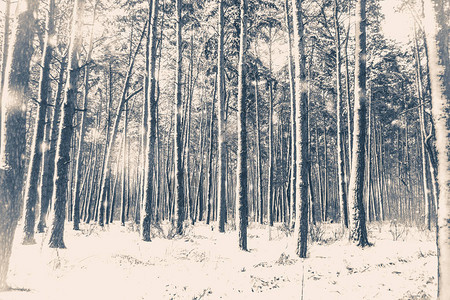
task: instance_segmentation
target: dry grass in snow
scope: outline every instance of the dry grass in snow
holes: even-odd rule
[[[370,225],[369,237],[374,246],[362,250],[351,244],[342,235],[338,224],[326,224],[312,228],[312,238],[315,242],[309,244],[309,258],[302,260],[294,256],[294,243],[288,230],[279,224],[272,228],[270,235],[265,226],[252,224],[249,230],[249,253],[237,250],[237,233],[233,230],[221,235],[210,226],[202,224],[187,228],[185,236],[166,239],[170,234],[167,223],[161,230],[153,229],[156,236],[150,243],[141,242],[137,232],[129,226],[124,227],[114,224],[103,229],[93,226],[85,225],[80,232],[74,232],[67,225],[65,242],[68,249],[48,249],[44,235],[37,234],[37,245],[25,246],[19,245],[20,237],[16,236],[8,283],[15,289],[0,294],[0,298],[5,300],[52,299],[128,299],[302,299],[322,299],[434,299],[437,287],[436,271],[437,265],[434,237],[431,233],[420,231],[416,228],[375,224]]]

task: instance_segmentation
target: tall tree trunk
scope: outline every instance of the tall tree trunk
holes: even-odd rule
[[[210,125],[209,130],[210,128],[209,137],[209,146],[208,169],[208,184],[207,205],[207,209],[206,224],[209,224],[211,219],[212,200],[213,194],[212,192],[213,188],[213,151],[213,145],[214,145],[213,141],[214,137],[214,110],[215,112],[214,102],[216,94],[216,85],[217,81],[215,80],[214,84],[212,101],[211,108]]]
[[[23,185],[24,165],[24,157],[26,149],[26,112],[22,108],[26,105],[28,85],[30,76],[30,63],[33,51],[33,40],[35,28],[35,19],[34,15],[37,11],[38,1],[20,1],[17,5],[25,9],[17,11],[16,19],[8,52],[9,54],[5,70],[5,82],[2,95],[2,112],[3,116],[1,130],[0,169],[0,214],[0,291],[7,289],[6,281],[14,236],[20,214],[22,198],[21,194]]]
[[[61,102],[64,84],[64,76],[66,69],[66,56],[64,56],[61,61],[56,96],[54,106],[54,110],[51,127],[50,139],[50,145],[48,150],[44,153],[43,166],[43,170],[41,178],[40,197],[40,211],[39,222],[37,226],[38,232],[43,233],[46,227],[46,222],[48,209],[53,192],[53,178],[55,167],[56,149],[59,131],[58,126],[60,118],[62,100]]]
[[[414,28],[414,47],[415,51],[416,71],[416,82],[417,94],[419,102],[419,113],[420,135],[421,156],[422,162],[422,177],[423,191],[425,210],[425,218],[424,222],[428,230],[431,230],[431,213],[429,196],[428,179],[427,173],[428,169],[427,153],[425,149],[425,140],[426,136],[425,127],[425,116],[424,101],[422,78],[422,69],[421,67],[419,49],[416,28]]]
[[[329,202],[328,204],[329,193],[328,172],[328,150],[327,129],[328,131],[327,125],[325,125],[324,130],[324,180],[323,184],[324,186],[323,205],[323,216],[322,220],[327,222],[328,214],[328,210]]]
[[[449,181],[450,175],[449,156],[450,143],[449,136],[450,127],[448,120],[449,112],[450,90],[450,64],[448,44],[449,40],[448,31],[448,11],[441,1],[433,0],[424,0],[425,7],[427,40],[429,55],[432,107],[432,114],[436,132],[436,143],[438,162],[438,171],[439,193],[437,231],[438,267],[438,299],[450,299],[450,269],[448,268],[450,264],[450,185]]]
[[[123,154],[122,154],[121,177],[121,226],[125,226],[127,207],[127,203],[129,203],[129,199],[127,197],[127,159],[127,142],[128,120],[128,103],[125,104],[124,118],[123,139],[122,146],[122,150]]]
[[[175,89],[176,105],[175,130],[175,160],[174,158],[175,166],[175,187],[177,208],[176,213],[177,220],[176,227],[176,234],[183,234],[184,208],[184,200],[183,171],[182,156],[183,150],[182,135],[183,131],[182,126],[182,52],[182,28],[183,24],[182,17],[182,10],[183,0],[176,0],[176,46],[177,50],[176,69],[176,91]]]
[[[291,228],[294,228],[295,223],[296,193],[296,123],[296,119],[295,86],[295,80],[294,78],[295,74],[294,65],[292,57],[292,43],[291,32],[292,30],[291,17],[289,13],[289,0],[285,0],[284,6],[285,10],[285,19],[288,35],[288,44],[289,50],[288,54],[289,74],[290,102],[291,139],[291,156],[290,189],[290,193],[289,197],[291,206],[290,223]]]
[[[343,139],[342,136],[343,134],[341,122],[342,111],[341,78],[341,58],[340,35],[340,28],[338,18],[338,1],[334,0],[334,14],[335,36],[336,58],[336,86],[337,102],[336,111],[337,135],[336,139],[337,143],[338,165],[338,189],[340,208],[340,214],[341,222],[343,229],[348,228],[348,216],[347,205],[346,190],[345,175],[344,154],[342,144]]]
[[[259,77],[257,64],[255,64],[255,92],[254,90],[255,95],[256,115],[256,125],[257,129],[256,136],[257,142],[256,140],[257,156],[257,174],[258,190],[257,195],[258,193],[259,209],[260,207],[259,214],[259,224],[263,224],[264,209],[263,208],[262,184],[262,167],[261,150],[260,127],[260,122],[259,117],[260,113],[259,92],[258,86],[259,82],[258,79]],[[258,56],[257,45],[257,41],[255,41],[255,54],[257,58]]]
[[[274,182],[274,157],[273,134],[273,101],[272,78],[272,54],[271,56],[272,48],[272,29],[269,24],[269,34],[268,38],[269,50],[268,48],[269,56],[269,77],[268,82],[269,90],[268,129],[268,154],[269,158],[268,160],[269,164],[268,169],[268,183],[267,198],[268,212],[267,216],[268,220],[268,225],[269,227],[273,226],[274,217],[273,215],[274,193],[273,180]],[[270,238],[270,227],[269,229],[269,240]]]
[[[2,51],[2,61],[0,75],[0,132],[3,125],[2,118],[2,96],[5,83],[7,58],[8,56],[9,40],[10,20],[10,16],[11,0],[5,0],[4,23],[4,27]],[[0,138],[0,148],[2,143],[2,141]]]
[[[218,101],[218,168],[219,172],[218,177],[219,216],[218,228],[220,232],[225,232],[225,224],[227,215],[226,198],[226,148],[225,125],[225,97],[224,88],[225,84],[224,69],[224,9],[225,0],[220,0],[219,5],[219,30],[218,53],[217,90]]]
[[[89,89],[89,64],[91,60],[93,44],[93,29],[95,25],[96,17],[96,10],[98,1],[96,1],[94,5],[93,19],[92,22],[93,23],[90,34],[89,40],[88,53],[87,53],[85,70],[84,79],[84,86],[83,105],[81,114],[79,139],[78,144],[78,148],[77,155],[75,163],[75,198],[73,202],[73,230],[79,230],[80,216],[81,181],[82,169],[82,149],[84,142],[84,138],[86,130],[86,115],[88,99]]]
[[[295,94],[297,107],[296,122],[297,153],[296,160],[297,173],[296,200],[297,210],[294,234],[296,239],[296,253],[300,258],[305,258],[307,254],[308,220],[308,180],[307,176],[308,164],[308,147],[307,143],[308,137],[308,107],[306,73],[305,71],[306,59],[304,52],[304,30],[302,6],[302,1],[298,1],[292,0],[295,50]]]
[[[24,234],[22,243],[25,245],[30,244],[35,244],[34,236],[36,217],[36,203],[38,199],[38,189],[40,169],[42,160],[42,149],[44,138],[47,107],[50,84],[50,65],[54,46],[51,41],[55,34],[54,23],[55,1],[50,0],[47,17],[45,41],[41,64],[41,68],[39,86],[39,101],[35,128],[31,150],[24,200],[25,201]]]
[[[156,85],[155,70],[156,66],[157,34],[156,30],[157,28],[158,12],[159,0],[152,0],[151,11],[151,18],[149,28],[150,32],[149,59],[149,77],[148,112],[149,110],[148,128],[146,140],[147,145],[146,146],[147,153],[145,155],[145,167],[144,194],[141,212],[141,239],[144,241],[151,241],[150,228],[152,211],[153,185],[153,177],[155,161],[154,160],[155,153],[156,127]]]
[[[349,171],[351,168],[352,159],[353,135],[352,130],[353,126],[352,121],[352,114],[350,86],[349,66],[348,53],[348,46],[350,31],[351,14],[350,11],[351,4],[351,0],[348,0],[348,22],[347,33],[346,31],[347,36],[345,42],[344,50],[345,64],[345,72],[346,94],[347,118],[347,126],[348,148],[348,152],[349,160],[348,158]],[[348,178],[347,179],[349,182]]]
[[[237,164],[237,177],[236,200],[237,208],[236,212],[238,213],[237,220],[239,231],[239,248],[242,250],[247,251],[247,237],[248,215],[248,198],[247,175],[247,132],[246,115],[247,103],[246,80],[246,70],[247,42],[247,21],[248,5],[247,0],[240,0],[240,44],[239,53],[238,76],[238,97],[237,101],[238,109],[238,141]]]
[[[372,166],[371,161],[372,160],[371,153],[371,146],[372,148],[371,139],[371,101],[372,103],[371,94],[372,92],[370,88],[370,84],[369,82],[368,99],[368,122],[366,146],[366,156],[367,160],[366,173],[366,191],[365,198],[366,196],[366,201],[367,221],[372,222],[373,220],[374,212],[372,209],[371,203],[373,202],[373,198],[371,196],[371,185],[372,177],[371,170]],[[407,126],[404,127],[407,128]]]
[[[318,192],[319,200],[318,205],[320,206],[320,210],[319,212],[321,217],[321,221],[324,221],[323,214],[323,195],[322,178],[322,174],[320,161],[319,154],[319,147],[320,143],[318,132],[318,125],[316,125],[315,132],[315,138],[316,158],[317,172],[318,188]]]
[[[349,186],[349,206],[351,214],[350,220],[350,239],[362,247],[370,245],[367,238],[366,219],[363,201],[363,194],[365,166],[365,149],[366,127],[366,0],[358,0],[356,3],[356,41],[355,88],[354,121],[351,170]]]
[[[70,143],[73,133],[73,126],[72,122],[75,111],[75,106],[77,95],[77,83],[79,74],[78,57],[82,44],[82,31],[85,0],[75,0],[73,14],[71,40],[69,51],[68,71],[61,119],[59,123],[59,132],[57,145],[55,166],[56,172],[54,179],[54,186],[52,198],[53,205],[51,234],[49,244],[50,248],[65,248],[63,237],[64,235],[64,224],[66,216],[65,205],[66,205],[67,185],[69,174],[70,150]]]

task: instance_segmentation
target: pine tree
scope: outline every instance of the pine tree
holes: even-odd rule
[[[2,94],[2,115],[0,161],[0,280],[0,291],[7,289],[6,279],[8,271],[14,236],[20,214],[22,203],[22,194],[24,167],[24,158],[26,147],[26,112],[27,94],[30,75],[30,63],[33,51],[33,42],[35,27],[35,15],[38,5],[38,1],[30,0],[21,0],[16,5],[26,8],[17,12],[8,52],[9,54],[5,69],[5,82]]]

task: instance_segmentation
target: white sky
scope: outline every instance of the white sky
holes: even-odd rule
[[[413,20],[408,11],[401,12],[396,12],[397,8],[401,1],[399,0],[381,0],[382,11],[385,15],[385,19],[382,25],[382,29],[384,32],[386,37],[397,41],[398,42],[406,44],[408,40],[408,36],[412,33],[413,24]]]

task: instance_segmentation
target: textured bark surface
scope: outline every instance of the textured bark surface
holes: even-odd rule
[[[246,117],[246,110],[247,106],[246,97],[246,75],[245,64],[246,58],[247,26],[247,15],[248,7],[247,0],[241,0],[240,5],[240,24],[241,28],[240,35],[239,63],[238,68],[238,97],[237,101],[238,109],[238,142],[237,165],[237,183],[236,192],[237,214],[237,220],[239,235],[239,249],[247,251],[247,237],[248,215],[248,204],[247,181],[247,140]]]
[[[285,17],[286,25],[288,33],[288,43],[289,51],[288,55],[289,73],[290,103],[291,107],[290,117],[291,125],[291,159],[290,182],[290,225],[293,229],[295,224],[296,208],[296,164],[296,117],[295,78],[294,80],[295,73],[293,60],[292,53],[292,40],[291,36],[292,26],[291,17],[289,13],[289,0],[285,0]]]
[[[2,57],[0,77],[0,131],[2,127],[2,97],[5,80],[6,74],[6,66],[8,54],[9,42],[10,20],[11,0],[5,0],[4,23],[4,27],[2,51]],[[0,147],[2,142],[0,138]]]
[[[182,7],[183,3],[182,0],[176,0],[176,46],[177,50],[176,67],[176,89],[175,93],[176,101],[175,134],[175,151],[174,156],[175,168],[175,188],[177,209],[176,210],[176,230],[177,234],[183,234],[184,210],[184,196],[183,171],[182,156],[183,150],[182,135],[183,131],[182,122],[182,25],[183,27],[182,18]]]
[[[54,26],[54,22],[55,0],[50,0],[46,26],[47,28],[45,39],[44,49],[42,57],[39,87],[39,101],[33,138],[31,149],[30,159],[24,197],[25,205],[24,228],[23,244],[35,244],[34,236],[36,219],[36,205],[38,198],[38,191],[39,177],[42,158],[43,146],[48,98],[50,83],[50,64],[54,47],[50,41],[55,33]]]
[[[157,28],[158,10],[159,0],[153,0],[151,8],[151,17],[149,29],[150,30],[149,55],[149,78],[148,111],[150,112],[148,120],[147,131],[146,144],[145,170],[144,191],[143,202],[141,212],[141,239],[145,241],[150,241],[150,227],[152,210],[153,188],[154,159],[155,153],[156,127],[156,80],[155,76],[156,58]]]
[[[66,216],[67,185],[68,181],[69,173],[71,143],[73,132],[73,118],[75,111],[75,106],[77,95],[77,83],[79,74],[78,57],[82,42],[82,36],[81,29],[83,25],[84,5],[84,0],[76,0],[74,4],[72,28],[71,41],[71,45],[69,49],[68,71],[65,92],[65,96],[62,109],[61,119],[59,125],[59,132],[56,150],[54,188],[52,198],[53,203],[51,233],[49,243],[50,248],[65,248],[64,239],[64,224]]]
[[[296,113],[296,136],[297,140],[296,159],[297,176],[296,183],[296,204],[297,208],[294,234],[296,241],[296,253],[300,258],[305,258],[307,254],[308,222],[308,163],[308,110],[308,106],[306,74],[305,70],[306,60],[304,52],[304,31],[302,13],[302,1],[298,1],[292,0],[293,14],[294,41],[295,81],[295,98],[297,110]]]
[[[30,77],[30,63],[33,52],[33,43],[35,20],[34,15],[38,5],[38,1],[18,1],[18,6],[23,6],[24,10],[19,10],[16,16],[15,25],[12,31],[10,47],[8,51],[9,55],[5,70],[5,83],[2,95],[2,115],[0,161],[0,291],[7,288],[6,279],[8,271],[14,235],[20,215],[22,203],[22,191],[24,175],[24,158],[26,147],[26,111],[28,84]]]
[[[363,201],[363,192],[365,169],[365,150],[366,128],[366,0],[359,0],[356,4],[356,54],[355,77],[355,90],[354,95],[355,99],[354,110],[353,144],[351,169],[349,187],[349,206],[350,214],[349,218],[350,232],[350,239],[362,247],[370,245],[367,238],[366,222],[366,218]]]
[[[44,154],[43,165],[43,170],[41,174],[40,199],[40,210],[39,221],[37,227],[38,232],[43,233],[46,227],[47,215],[49,206],[53,191],[53,179],[55,168],[56,149],[59,131],[58,126],[61,113],[61,100],[64,86],[63,81],[66,68],[66,57],[63,57],[61,61],[56,96],[54,106],[54,110],[51,125],[51,130],[49,140],[50,145],[48,149]]]
[[[336,91],[337,97],[336,101],[337,105],[336,108],[337,138],[336,136],[337,143],[338,165],[338,189],[340,208],[340,213],[341,221],[343,228],[348,228],[348,213],[346,193],[346,186],[344,172],[345,168],[344,163],[344,154],[342,144],[343,139],[342,134],[343,133],[342,128],[341,122],[342,118],[342,105],[341,82],[341,61],[340,34],[340,28],[338,20],[338,1],[334,0],[334,21],[335,27],[336,65]]]
[[[439,185],[438,218],[437,230],[438,234],[437,249],[438,247],[438,299],[450,299],[450,162],[450,139],[449,135],[450,129],[450,124],[449,120],[450,110],[449,104],[450,98],[450,62],[448,44],[449,43],[448,24],[449,7],[438,0],[425,0],[424,4],[426,19],[427,44],[429,56],[430,74],[432,97],[432,113],[436,134],[436,143],[438,162],[437,178]]]
[[[224,70],[224,0],[220,0],[219,5],[219,30],[218,53],[217,93],[218,111],[218,171],[219,169],[218,178],[218,190],[219,204],[218,208],[219,210],[218,215],[219,219],[218,226],[219,232],[225,232],[225,224],[227,215],[226,196],[226,152],[225,129],[225,100],[224,85],[225,85]]]

